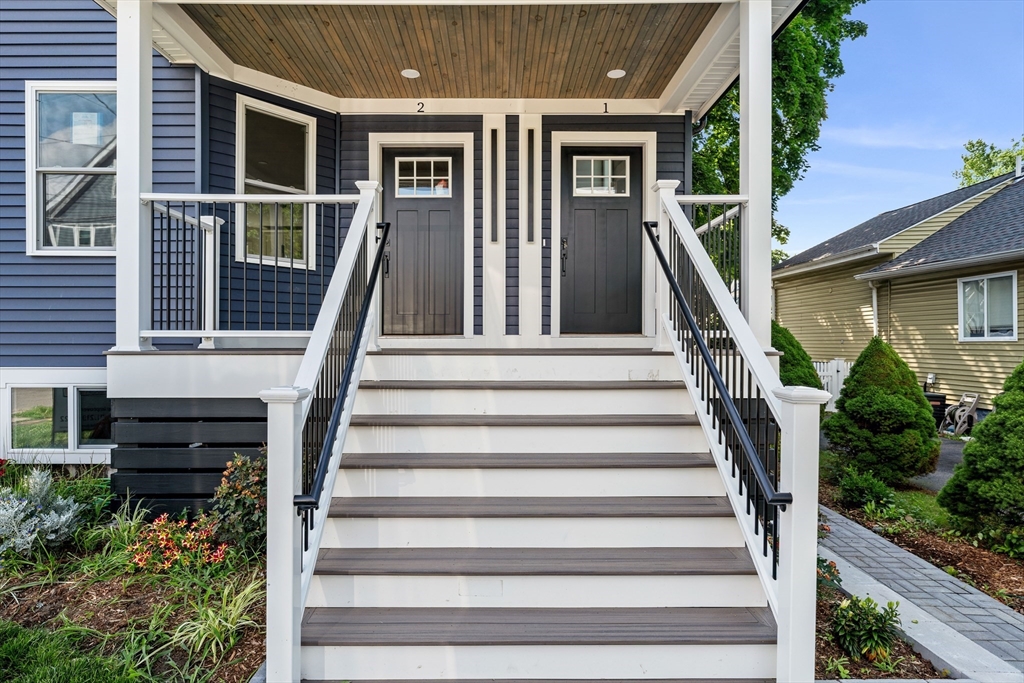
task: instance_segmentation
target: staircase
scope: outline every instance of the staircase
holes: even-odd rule
[[[369,353],[366,360],[301,625],[301,668],[304,681],[598,681],[761,681],[775,678],[777,626],[674,356],[626,350],[488,351],[484,353],[429,351]]]

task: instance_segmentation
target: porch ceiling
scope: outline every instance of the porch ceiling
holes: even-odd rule
[[[719,7],[718,3],[660,3],[656,4],[554,5],[362,5],[182,4],[182,8],[234,63],[343,98],[576,98],[639,99],[658,98]],[[420,79],[404,79],[399,72],[411,68],[421,72]],[[627,76],[613,81],[605,75],[612,69],[624,69]]]

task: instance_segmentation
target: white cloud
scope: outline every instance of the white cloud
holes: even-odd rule
[[[821,134],[822,139],[860,147],[887,149],[947,150],[962,148],[967,139],[964,135],[955,133],[946,129],[924,124],[916,125],[896,124],[882,126],[842,127],[825,124]]]

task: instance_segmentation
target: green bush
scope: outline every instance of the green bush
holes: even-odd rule
[[[267,465],[265,453],[261,457],[253,459],[238,454],[230,461],[214,497],[214,513],[217,518],[217,528],[219,537],[249,551],[261,553],[265,551],[267,522]]]
[[[805,386],[818,389],[822,389],[821,381],[815,369],[811,358],[806,352],[800,343],[790,331],[773,320],[771,324],[771,343],[773,348],[783,354],[779,357],[780,377],[783,384],[789,386]]]
[[[0,489],[0,557],[9,551],[27,557],[32,550],[44,547],[56,547],[72,536],[81,525],[83,506],[68,497],[58,495],[54,490],[52,475],[48,469],[33,468],[16,487]]]
[[[894,499],[894,490],[870,473],[858,473],[853,467],[847,468],[838,486],[838,503],[847,508],[861,508],[870,503],[886,506],[892,503]]]
[[[902,483],[911,477],[933,471],[938,458],[939,446],[932,410],[913,372],[892,348],[878,337],[874,337],[852,366],[836,405],[837,411],[824,422],[823,429],[832,450],[861,472],[872,472],[877,478],[890,485]]]
[[[995,410],[973,428],[972,439],[963,449],[963,460],[956,468],[952,477],[938,495],[938,503],[951,513],[954,525],[965,531],[976,532],[987,528],[1002,530],[1017,538],[1024,537],[1024,362],[1006,380],[1003,393],[994,399]]]
[[[839,604],[834,617],[833,630],[837,642],[854,660],[864,657],[873,662],[877,660],[888,660],[890,651],[897,638],[896,629],[901,623],[897,610],[899,603],[889,602],[886,608],[879,610],[877,604],[869,597],[861,599],[855,595]]]

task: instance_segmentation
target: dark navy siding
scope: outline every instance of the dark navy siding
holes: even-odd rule
[[[263,329],[312,329],[320,304],[322,291],[326,288],[334,268],[338,245],[335,238],[335,218],[332,207],[318,217],[316,247],[318,266],[316,270],[278,268],[276,283],[272,267],[238,262],[234,258],[235,236],[228,214],[221,217],[229,220],[221,232],[220,295],[221,329],[257,329],[257,323],[262,321]],[[335,192],[337,126],[335,114],[219,79],[206,79],[205,105],[206,115],[204,137],[208,151],[205,191],[215,194],[231,194],[235,192],[235,158],[236,94],[240,94],[316,118],[316,194],[331,194]],[[351,217],[351,210],[346,209],[341,212],[340,231],[343,238]],[[341,189],[345,194],[357,189],[352,187]]]
[[[25,80],[115,80],[116,25],[113,18],[91,0],[0,0],[0,189],[0,367],[84,367],[105,365],[102,353],[114,344],[115,289],[113,257],[28,257],[26,253],[25,212]],[[157,191],[195,191],[195,67],[174,67],[154,52],[154,186]]]
[[[544,241],[542,248],[542,334],[550,334],[551,312],[551,254],[552,236],[551,232],[552,152],[552,131],[619,131],[623,132],[652,131],[657,133],[657,178],[651,180],[666,179],[676,179],[683,183],[687,174],[684,116],[607,116],[544,116],[542,126],[542,165],[541,236]]]
[[[505,272],[505,333],[511,335],[519,334],[519,166],[519,116],[510,115],[506,117],[506,255]]]
[[[483,212],[482,205],[483,191],[482,170],[483,166],[482,117],[478,115],[451,116],[407,115],[371,116],[347,115],[341,117],[341,192],[345,193],[355,191],[355,181],[368,179],[369,169],[369,133],[406,132],[472,132],[474,141],[474,204],[473,227],[474,251],[473,286],[474,296],[474,334],[482,334],[483,322]],[[343,217],[342,224],[347,225],[348,219]]]

